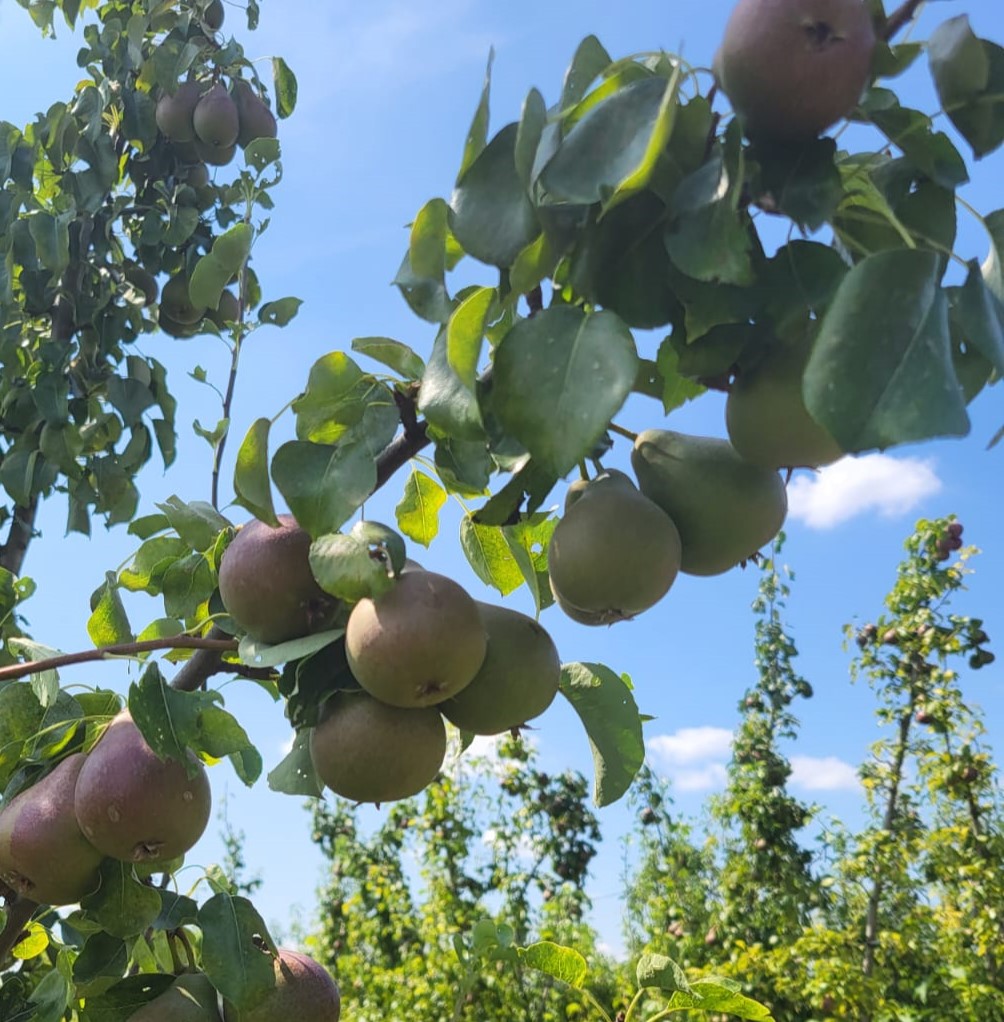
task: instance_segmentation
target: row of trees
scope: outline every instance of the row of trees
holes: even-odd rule
[[[784,622],[791,578],[781,559],[782,537],[763,564],[755,607],[755,681],[742,696],[725,791],[711,801],[708,819],[696,822],[677,815],[668,784],[646,767],[629,795],[635,811],[625,889],[625,963],[600,950],[612,937],[588,926],[587,873],[601,835],[580,775],[542,773],[530,746],[506,739],[495,758],[440,779],[422,798],[397,804],[371,832],[346,805],[314,807],[314,838],[331,864],[320,899],[321,926],[311,940],[339,978],[353,1018],[375,1021],[407,1012],[412,1019],[489,1018],[560,1020],[597,1010],[582,991],[496,963],[472,976],[454,948],[454,936],[488,918],[512,926],[517,943],[543,938],[576,947],[590,963],[589,991],[613,1019],[631,1004],[635,964],[643,954],[664,954],[685,967],[729,975],[785,1022],[833,1019],[983,1021],[1004,1018],[1000,954],[1004,908],[1004,817],[999,783],[979,712],[966,693],[990,657],[983,622],[952,609],[976,549],[967,546],[952,563],[938,561],[938,544],[952,523],[947,520],[919,522],[881,615],[848,635],[856,652],[851,673],[873,686],[881,735],[861,768],[864,827],[851,829],[791,794],[788,752],[799,731],[795,709],[813,690],[796,666],[797,648]],[[805,829],[814,822],[820,837],[811,842]]]

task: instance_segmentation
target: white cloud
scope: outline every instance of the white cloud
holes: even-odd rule
[[[793,756],[791,760],[792,771],[791,784],[812,791],[835,791],[839,790],[856,791],[860,785],[860,780],[854,766],[834,756],[821,757]]]
[[[812,475],[799,475],[788,486],[789,512],[791,517],[804,523],[810,528],[822,530],[832,528],[862,514],[876,512],[884,517],[892,518],[909,513],[925,498],[941,491],[942,485],[931,460],[914,458],[895,458],[885,454],[870,454],[859,457],[844,458]]]
[[[712,763],[706,766],[695,769],[685,769],[673,774],[671,778],[673,789],[690,792],[705,791],[723,787],[727,778],[726,766],[722,763]]]
[[[664,764],[676,766],[700,763],[721,758],[727,756],[731,748],[732,732],[727,729],[709,726],[683,728],[671,734],[654,736],[647,741],[647,746],[654,759]]]

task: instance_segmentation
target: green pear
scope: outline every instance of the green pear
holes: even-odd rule
[[[802,398],[802,378],[812,347],[810,343],[790,343],[777,341],[751,372],[739,374],[733,384],[726,405],[726,421],[730,439],[737,452],[749,462],[772,469],[804,467],[816,468],[835,462],[844,453],[826,430],[811,417]]]
[[[182,855],[195,845],[207,826],[211,809],[211,792],[204,767],[192,755],[191,762],[197,769],[191,778],[185,765],[171,758],[161,759],[147,743],[127,710],[113,719],[83,764],[77,781],[74,799],[74,810],[83,835],[103,854],[121,861],[139,863],[159,863]]]
[[[681,571],[697,575],[720,574],[753,555],[781,529],[787,510],[786,487],[777,472],[745,461],[727,441],[662,430],[648,430],[638,435],[632,454],[632,462],[641,490],[675,521],[682,545]]]
[[[556,697],[561,675],[561,663],[555,644],[545,629],[533,618],[508,608],[479,602],[478,606],[488,637],[487,654],[481,667],[470,684],[438,707],[446,718],[457,727],[481,735],[497,735],[516,728],[543,713]]]
[[[78,778],[86,757],[80,752],[60,762],[52,771],[31,787],[18,793],[0,812],[0,878],[20,895],[41,903],[58,906],[76,903],[96,889],[100,881],[98,868],[103,856],[83,835],[74,812],[74,794]]]
[[[195,138],[194,119],[194,112],[203,95],[204,84],[194,81],[188,81],[180,84],[174,94],[166,93],[158,100],[155,112],[155,120],[160,131],[174,143],[182,144],[193,142]]]
[[[575,498],[553,532],[548,548],[548,564],[552,589],[564,605],[574,607],[581,616],[596,615],[595,624],[611,623],[631,618],[654,605],[668,592],[680,568],[681,544],[675,524],[662,509],[637,490],[626,474],[605,473],[588,483]]]
[[[255,519],[242,527],[225,551],[220,565],[218,582],[221,599],[227,612],[248,635],[259,642],[277,644],[329,629],[341,604],[318,585],[310,569],[309,556],[311,537],[290,515],[280,515],[278,528]]]
[[[189,973],[182,975],[163,993],[130,1016],[128,1022],[220,1022],[217,991],[203,973]]]
[[[395,707],[431,707],[454,695],[471,682],[486,657],[487,637],[477,604],[461,586],[445,576],[427,570],[401,573],[391,588],[374,598],[363,598],[354,607],[348,619],[345,640],[349,668],[362,687],[378,699]]]
[[[869,5],[861,0],[739,0],[732,12],[713,66],[720,84],[743,121],[749,137],[792,142],[813,137],[852,112],[869,80],[876,39]]]
[[[224,329],[228,323],[237,321],[240,311],[238,298],[230,291],[224,290],[221,295],[219,305],[216,310],[210,310],[208,314],[211,321],[220,329]]]
[[[193,325],[199,322],[205,313],[205,307],[199,307],[193,304],[189,292],[189,282],[186,276],[180,274],[173,277],[165,284],[161,294],[160,305],[160,313],[166,316],[170,321],[183,325]]]
[[[190,339],[196,336],[200,333],[200,321],[193,324],[185,324],[177,322],[167,315],[161,310],[158,314],[158,324],[160,329],[168,335],[177,339]]]
[[[442,717],[435,707],[409,709],[387,705],[363,691],[338,691],[327,703],[323,720],[311,733],[309,746],[311,759],[320,780],[336,794],[358,803],[384,803],[417,795],[433,780],[441,768],[446,752],[446,732]]]

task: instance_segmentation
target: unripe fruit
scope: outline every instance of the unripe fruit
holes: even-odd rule
[[[239,119],[236,105],[226,89],[221,83],[217,83],[201,98],[195,107],[193,115],[193,124],[195,135],[199,141],[216,150],[226,149],[236,143],[239,131]]]
[[[225,10],[222,0],[211,0],[203,12],[202,21],[203,26],[211,32],[215,32],[220,30],[225,20]]]
[[[156,122],[160,131],[174,143],[190,143],[195,140],[194,112],[202,96],[204,85],[198,82],[190,81],[180,84],[174,94],[164,94],[158,101],[155,113]]]
[[[239,117],[239,125],[238,144],[244,149],[257,138],[275,138],[277,134],[277,121],[270,109],[258,96],[247,82],[241,80],[236,83],[234,95]]]
[[[324,719],[310,734],[310,755],[317,774],[324,784],[337,794],[352,801],[361,803],[394,801],[418,794],[433,780],[441,768],[446,752],[446,730],[440,713],[433,707],[412,709],[390,706],[361,691],[336,692],[328,702]]]
[[[165,284],[161,294],[160,307],[161,314],[167,316],[170,321],[183,325],[192,325],[201,320],[206,311],[204,307],[197,307],[192,303],[189,291],[189,282],[187,277],[183,275],[178,275],[173,277]]]

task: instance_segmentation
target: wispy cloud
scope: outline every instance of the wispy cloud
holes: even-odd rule
[[[860,457],[845,458],[813,475],[800,475],[791,482],[788,489],[790,517],[818,530],[830,529],[860,515],[876,512],[884,517],[892,518],[910,513],[922,500],[941,491],[942,483],[937,475],[932,461],[918,458],[897,458],[884,454],[871,454]]]
[[[721,759],[728,756],[732,739],[732,732],[727,729],[709,726],[681,728],[674,733],[654,736],[647,741],[648,748],[654,759],[661,764],[671,766],[680,766]]]
[[[791,785],[811,791],[856,791],[861,786],[856,767],[834,756],[821,757],[801,756],[792,756],[791,761],[792,770]]]
[[[706,791],[724,787],[727,777],[727,771],[724,763],[712,763],[697,769],[684,769],[674,773],[671,777],[673,788],[679,791],[689,792]]]

